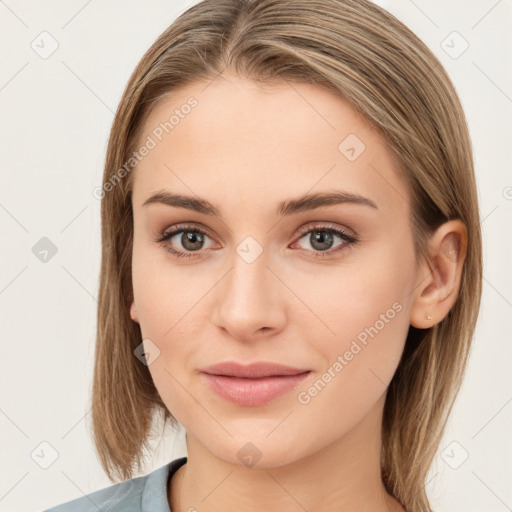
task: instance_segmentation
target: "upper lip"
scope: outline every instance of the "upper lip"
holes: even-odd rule
[[[307,372],[310,370],[296,368],[275,363],[267,362],[257,362],[246,365],[243,365],[236,362],[222,362],[208,367],[202,370],[205,373],[216,375],[228,376],[246,378],[258,378],[272,376],[285,376],[296,375]]]

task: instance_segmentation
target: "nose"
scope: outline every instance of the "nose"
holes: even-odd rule
[[[215,288],[215,296],[213,302],[213,309],[212,320],[217,327],[227,332],[235,339],[242,341],[253,341],[263,336],[267,337],[278,332],[283,329],[286,321],[285,292],[285,287],[270,268],[264,251],[255,261],[248,262],[235,251],[233,255],[231,269]]]

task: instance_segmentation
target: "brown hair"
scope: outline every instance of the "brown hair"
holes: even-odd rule
[[[212,80],[225,69],[265,85],[282,81],[314,83],[345,98],[384,136],[411,191],[412,222],[417,258],[427,258],[427,237],[446,220],[461,219],[468,229],[468,242],[458,298],[447,316],[433,328],[421,330],[410,327],[403,355],[387,392],[382,429],[382,478],[386,489],[410,511],[431,511],[424,484],[463,375],[480,305],[482,271],[481,238],[471,143],[463,110],[451,81],[437,58],[416,35],[387,11],[366,0],[204,0],[184,12],[158,38],[138,63],[125,89],[112,126],[105,163],[101,209],[102,227],[102,252],[92,410],[94,441],[103,467],[111,480],[132,478],[135,469],[140,469],[156,415],[172,425],[178,424],[160,398],[147,367],[133,355],[141,340],[140,326],[130,319],[129,309],[132,298],[131,263],[133,232],[131,196],[133,173],[119,172],[134,151],[145,119],[162,96],[199,80]]]

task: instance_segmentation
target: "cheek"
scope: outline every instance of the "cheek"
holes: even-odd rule
[[[329,403],[336,404],[334,408],[338,410],[363,410],[377,400],[391,380],[401,357],[409,327],[410,291],[414,276],[413,256],[400,258],[387,246],[374,260],[358,267],[340,269],[338,275],[332,271],[330,275],[315,276],[313,288],[310,278],[303,277],[302,286],[308,286],[308,305],[322,323],[315,318],[315,330],[310,322],[309,327],[303,326],[303,332],[309,332],[307,338],[321,357],[323,367],[318,369],[323,382],[317,386],[321,393],[313,389],[304,396],[305,401],[311,399],[327,407]]]
[[[194,279],[192,271],[184,270],[184,267],[174,266],[170,262],[164,248],[149,246],[136,238],[132,258],[132,277],[134,296],[137,309],[139,322],[143,336],[163,340],[172,337],[179,326],[187,321],[187,316],[193,307],[208,292],[208,286],[205,280]]]
[[[323,364],[311,380],[298,390],[296,397],[300,414],[296,418],[302,418],[304,439],[311,439],[312,448],[318,441],[314,435],[320,427],[326,439],[333,439],[353,429],[368,413],[383,396],[395,372],[402,354],[409,326],[407,295],[406,275],[388,268],[387,272],[345,276],[343,287],[335,287],[331,284],[323,287],[325,293],[313,297],[318,309],[323,303],[323,320],[334,331],[335,336],[324,330],[326,334],[315,337],[315,348],[322,357]]]
[[[349,346],[352,339],[359,339],[362,343],[373,334],[392,343],[397,339],[397,346],[401,345],[402,337],[394,334],[406,333],[409,325],[408,313],[411,285],[413,281],[413,267],[405,262],[395,261],[396,257],[389,257],[385,262],[382,254],[377,260],[381,263],[367,262],[357,267],[353,266],[342,267],[307,275],[303,273],[299,279],[294,279],[294,290],[304,301],[306,308],[299,301],[295,301],[293,321],[300,323],[302,328],[311,334],[315,332],[308,342],[316,346],[321,353],[332,355]]]
[[[207,319],[202,317],[199,321],[199,315],[206,315],[203,299],[207,294],[213,283],[208,284],[208,279],[194,279],[192,271],[185,271],[181,268],[171,266],[165,255],[144,247],[139,248],[135,242],[132,263],[133,290],[143,340],[148,339],[158,347],[159,355],[148,367],[159,394],[170,411],[180,412],[184,404],[191,406],[190,397],[185,390],[190,388],[190,374],[185,371],[198,348],[193,341],[198,339]]]
[[[141,330],[143,339],[148,339],[158,347],[159,355],[148,367],[156,388],[168,410],[181,421],[187,417],[188,411],[195,411],[194,403],[187,391],[193,383],[190,379],[189,364],[194,354],[193,340],[198,338],[198,332],[192,327],[198,323],[191,321],[193,317],[199,310],[199,304],[193,309],[194,304],[198,302],[198,294],[188,291],[185,282],[184,291],[180,291],[180,283],[166,279],[154,277],[157,273],[155,268],[140,273],[140,286],[137,293],[134,286]]]

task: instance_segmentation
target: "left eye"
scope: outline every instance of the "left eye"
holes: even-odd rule
[[[315,253],[331,253],[337,251],[338,247],[352,244],[356,242],[355,238],[341,230],[329,227],[319,227],[309,228],[299,240],[305,239]],[[339,243],[335,246],[335,239],[339,238]]]

